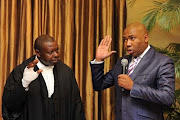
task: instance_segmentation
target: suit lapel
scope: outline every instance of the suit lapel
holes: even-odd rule
[[[130,74],[131,79],[135,81],[136,77],[141,74],[144,70],[151,62],[154,58],[155,50],[151,47],[150,49],[144,56],[140,61],[136,67],[131,75]]]

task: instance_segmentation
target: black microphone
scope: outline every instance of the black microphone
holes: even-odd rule
[[[122,74],[127,74],[127,68],[128,60],[126,59],[122,59],[121,62],[123,69],[123,70]]]
[[[127,68],[128,60],[126,59],[122,59],[121,62],[123,69],[122,75],[123,74],[127,74],[127,73],[126,70],[127,72]],[[123,92],[124,91],[125,91],[123,87],[121,88]]]

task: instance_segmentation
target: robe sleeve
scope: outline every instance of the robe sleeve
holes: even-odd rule
[[[12,113],[21,111],[21,110],[25,103],[26,99],[27,92],[25,90],[22,85],[22,80],[23,72],[25,65],[24,67],[21,63],[21,65],[17,66],[10,74],[5,85],[3,95],[2,101],[3,105],[7,108],[8,112],[12,112]]]
[[[72,86],[73,86],[72,90],[73,94],[72,92],[73,98],[72,104],[73,102],[75,107],[74,110],[75,108],[74,113],[74,120],[86,120],[84,111],[82,101],[80,95],[79,88],[76,81],[74,74],[72,73],[71,77],[72,75]]]

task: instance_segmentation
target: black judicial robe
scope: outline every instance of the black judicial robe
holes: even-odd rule
[[[32,56],[32,57],[25,61],[21,64],[16,67],[10,74],[7,80],[6,84],[4,88],[2,110],[4,112],[2,112],[4,120],[5,120],[9,117],[10,118],[16,118],[17,116],[17,120],[53,120],[48,117],[50,112],[49,103],[48,93],[45,82],[43,78],[41,72],[39,75],[37,79],[31,82],[29,86],[29,90],[27,91],[23,88],[22,83],[23,72],[26,66],[35,59],[35,56]],[[54,65],[54,69],[53,70],[55,82],[54,85],[54,92],[51,98],[54,104],[54,108],[55,120],[85,120],[84,109],[83,111],[83,106],[80,95],[78,85],[77,85],[75,77],[72,70],[66,65],[60,61]],[[38,68],[36,65],[34,70],[37,70]]]

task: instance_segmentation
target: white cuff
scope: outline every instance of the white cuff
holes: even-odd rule
[[[97,59],[92,60],[94,61],[90,61],[92,65],[93,64],[101,64],[105,61],[97,61],[99,62],[95,61]]]
[[[28,85],[30,84],[26,83],[22,78],[22,85],[25,89],[25,91],[28,91],[29,89]]]

